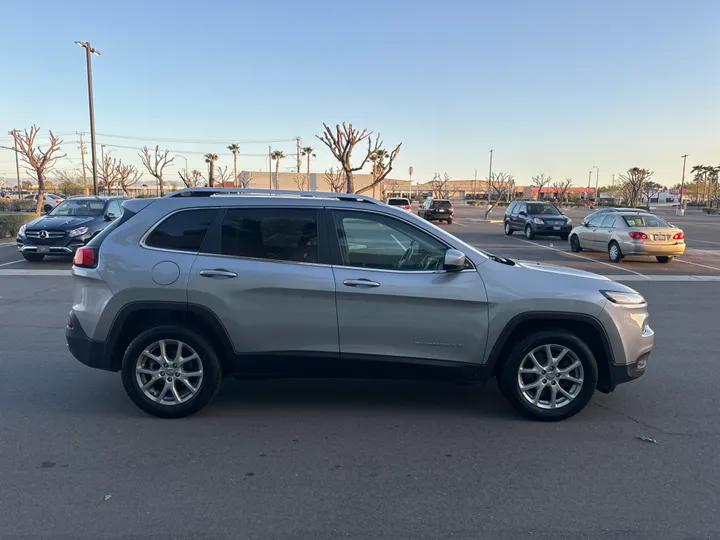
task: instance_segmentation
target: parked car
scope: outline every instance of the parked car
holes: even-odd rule
[[[49,193],[45,193],[43,199],[43,211],[47,213],[65,200],[65,199],[57,195]],[[37,204],[38,195],[36,193],[25,196],[24,199],[33,201]]]
[[[585,218],[586,221],[593,218],[595,216],[600,214],[615,213],[620,212],[633,213],[643,213],[647,214],[650,212],[648,210],[641,208],[631,208],[613,207],[608,208],[603,208],[592,213],[587,215]]]
[[[562,240],[567,240],[572,224],[571,219],[567,217],[552,203],[537,201],[517,201],[510,204],[507,208],[504,219],[504,230],[506,235],[512,235],[514,231],[523,231],[526,238],[530,240],[537,236],[559,236]]]
[[[408,212],[412,212],[412,207],[409,199],[405,198],[395,197],[391,197],[387,199],[387,205],[397,207],[402,209]]]
[[[25,259],[32,262],[42,261],[46,255],[72,255],[79,247],[83,246],[104,229],[111,222],[122,214],[122,203],[128,197],[75,197],[64,201],[53,209],[46,215],[38,218],[21,227],[17,235],[17,247]]]
[[[578,252],[583,250],[607,252],[611,262],[619,262],[626,256],[655,256],[659,263],[669,263],[674,256],[682,255],[685,251],[684,232],[677,227],[652,214],[632,211],[628,212],[616,212],[593,215],[573,230],[570,236],[570,247],[573,252]]]
[[[454,207],[451,201],[446,199],[439,199],[427,198],[418,211],[419,216],[428,221],[445,221],[449,224],[452,224],[454,217]]]
[[[416,216],[361,195],[256,190],[254,196],[237,196],[237,189],[190,188],[155,199],[126,200],[123,214],[75,254],[73,272],[76,293],[65,333],[70,352],[89,367],[119,372],[129,399],[146,412],[161,417],[187,417],[207,405],[218,390],[223,374],[253,378],[284,377],[419,377],[460,382],[481,382],[496,376],[504,395],[517,410],[536,420],[562,420],[584,409],[596,390],[607,392],[644,374],[654,341],[644,297],[626,286],[584,271],[542,264],[524,264],[480,251]]]

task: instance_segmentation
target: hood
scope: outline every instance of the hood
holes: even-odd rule
[[[560,275],[576,277],[604,281],[612,281],[611,279],[604,276],[581,270],[548,264],[534,262],[532,261],[517,261],[516,259],[515,264],[523,268],[530,270]]]
[[[26,224],[26,229],[32,230],[43,229],[68,230],[77,228],[94,220],[94,217],[82,216],[77,217],[71,216],[42,216]]]

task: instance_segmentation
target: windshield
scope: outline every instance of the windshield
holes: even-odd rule
[[[435,208],[440,208],[449,209],[452,205],[453,204],[449,201],[441,200],[437,200],[432,202],[432,207]]]
[[[393,199],[388,199],[388,204],[392,206],[407,206],[410,204],[408,200],[409,199],[404,199],[397,198]]]
[[[84,199],[76,200],[67,200],[58,205],[56,208],[51,211],[49,215],[56,216],[72,216],[93,217],[102,215],[104,207],[104,201],[95,199]]]
[[[651,215],[638,215],[636,216],[623,216],[623,218],[629,227],[671,227],[668,223],[661,219],[655,216]]]
[[[534,203],[528,203],[528,214],[535,215],[535,214],[554,215],[560,215],[560,213],[556,207],[550,204]]]

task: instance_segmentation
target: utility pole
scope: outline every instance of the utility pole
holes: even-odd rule
[[[17,177],[18,195],[18,199],[22,199],[21,188],[20,170],[19,165],[19,159],[17,145],[17,130],[13,130],[13,134],[15,154],[16,170]]]
[[[488,181],[492,181],[492,173],[493,155],[494,151],[492,148],[490,151],[489,170]]]
[[[683,159],[683,165],[681,182],[680,195],[678,207],[678,212],[677,210],[676,215],[684,215],[683,200],[684,189],[684,185],[686,166],[686,160],[688,156],[686,153],[685,155],[681,156]]]
[[[297,173],[299,174],[301,170],[301,138],[297,136],[296,140],[297,158]]]
[[[593,166],[594,169],[596,169],[596,184],[595,199],[595,203],[598,204],[599,198],[598,198],[599,178],[599,169],[597,166]]]
[[[477,168],[475,168],[474,173],[473,192],[473,200],[476,200],[477,198]]]
[[[91,47],[90,42],[81,42],[77,41],[74,43],[86,49],[86,56],[88,83],[88,94],[90,121],[91,149],[93,181],[93,194],[97,196],[97,163],[96,156],[95,133],[94,105],[92,79],[92,64],[91,55],[94,54],[99,56],[101,52]]]
[[[86,152],[86,148],[83,140],[84,132],[78,132],[79,139],[81,158],[82,169],[83,181],[83,194],[87,196],[87,180],[85,158]]]
[[[589,173],[587,189],[587,199],[589,203],[590,197],[590,190],[591,182],[592,170],[590,170]]]
[[[268,154],[269,176],[269,189],[271,190],[273,189],[272,176],[272,147],[268,145]]]

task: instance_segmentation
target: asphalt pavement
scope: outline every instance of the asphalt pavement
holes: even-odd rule
[[[114,539],[290,539],[309,540],[332,539],[621,539],[720,538],[720,408],[718,404],[717,310],[720,282],[688,280],[694,265],[673,262],[668,265],[633,262],[619,264],[646,277],[630,284],[647,297],[657,343],[646,375],[608,395],[598,394],[582,414],[558,424],[542,424],[523,420],[504,402],[494,382],[482,387],[412,381],[226,381],[215,401],[197,415],[183,420],[159,420],[143,414],[125,397],[119,375],[93,370],[74,360],[65,347],[64,327],[71,304],[72,278],[36,268],[68,269],[70,263],[42,263],[17,276],[3,269],[26,269],[25,262],[0,268],[0,539]],[[560,240],[538,240],[539,248],[502,235],[499,225],[474,221],[478,215],[461,210],[451,229],[472,243],[474,234],[500,254],[595,269],[610,276],[622,272],[595,261],[576,261],[550,247]],[[701,216],[685,218],[692,237],[720,244],[711,222]],[[714,267],[715,244],[710,243],[698,263]]]

